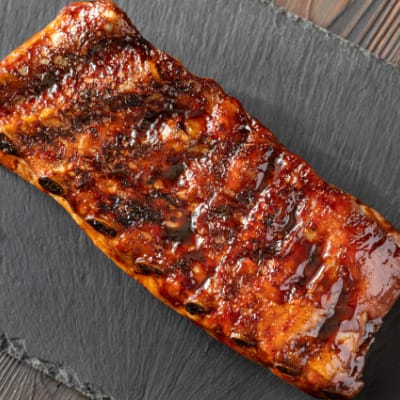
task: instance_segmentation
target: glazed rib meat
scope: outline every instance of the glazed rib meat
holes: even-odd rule
[[[269,368],[284,380],[313,395],[325,398],[350,398],[361,390],[365,355],[382,320],[399,296],[400,282],[400,234],[376,212],[349,195],[323,181],[306,162],[283,147],[268,130],[246,112],[237,100],[227,95],[214,81],[194,76],[173,58],[154,47],[142,37],[123,12],[109,1],[71,3],[53,22],[0,63],[0,163],[50,195],[63,206],[100,249],[120,267],[161,300],[243,355]]]

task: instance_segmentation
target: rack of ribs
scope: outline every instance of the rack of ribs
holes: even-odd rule
[[[51,196],[64,207],[98,247],[120,267],[165,303],[241,354],[271,369],[273,373],[304,391],[323,398],[350,398],[361,390],[365,355],[383,319],[400,295],[400,235],[382,216],[350,195],[322,180],[306,162],[283,147],[269,131],[247,113],[236,99],[229,96],[212,80],[194,76],[177,61],[145,40],[122,11],[108,0],[78,2],[65,7],[53,22],[0,62],[0,163]]]

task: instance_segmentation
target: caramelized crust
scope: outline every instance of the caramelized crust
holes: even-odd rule
[[[365,355],[381,322],[399,295],[400,263],[400,234],[378,214],[349,195],[323,181],[302,159],[286,150],[265,127],[248,115],[237,100],[226,95],[214,81],[193,76],[177,61],[147,42],[113,3],[105,1],[72,3],[48,26],[0,63],[0,163],[50,195],[64,207],[104,253],[157,297],[235,350],[269,368],[284,380],[313,395],[328,398],[349,398],[361,391]]]

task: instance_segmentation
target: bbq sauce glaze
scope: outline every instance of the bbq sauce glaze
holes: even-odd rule
[[[280,145],[270,132],[246,112],[237,100],[225,94],[214,81],[193,76],[180,63],[147,42],[118,8],[108,1],[74,3],[64,9],[53,23],[0,63],[0,162],[52,195],[68,210],[99,247],[121,267],[163,301],[242,354],[266,366],[287,381],[312,394],[328,398],[346,398],[357,394],[362,387],[361,376],[366,352],[383,318],[399,295],[400,254],[398,233],[377,213],[347,194],[323,181],[303,160]]]

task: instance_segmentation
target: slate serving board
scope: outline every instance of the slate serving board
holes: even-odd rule
[[[306,400],[308,396],[285,384],[264,369],[229,350],[149,295],[141,286],[121,272],[95,248],[62,209],[49,198],[7,171],[0,168],[0,330],[13,337],[25,337],[31,355],[66,364],[73,368],[81,380],[96,384],[119,400],[189,399]],[[400,127],[400,71],[380,61],[348,43],[257,0],[118,0],[147,39],[181,60],[193,73],[214,78],[231,94],[239,98],[248,110],[270,128],[284,144],[310,162],[320,175],[381,211],[395,226],[400,227],[399,131]],[[400,307],[399,303],[388,317],[370,354],[365,376],[368,385],[358,399],[399,399],[398,371],[400,366]],[[67,1],[63,0],[0,0],[0,52],[1,58],[45,25]]]

